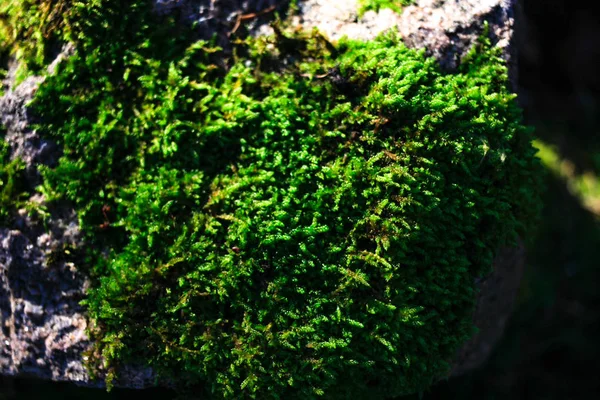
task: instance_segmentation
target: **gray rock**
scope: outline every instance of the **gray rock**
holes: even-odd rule
[[[8,90],[0,99],[0,121],[6,130],[5,140],[11,145],[13,157],[18,157],[25,162],[28,179],[33,186],[38,182],[36,164],[54,164],[57,160],[59,153],[55,144],[48,140],[42,138],[30,127],[33,120],[26,106],[32,99],[43,78],[35,76],[27,79],[16,88]]]
[[[28,183],[31,189],[40,183],[36,165],[42,164],[51,166],[56,164],[61,154],[60,150],[54,142],[46,138],[42,138],[32,127],[36,120],[31,114],[27,105],[33,98],[40,84],[44,81],[44,77],[36,76],[29,77],[15,88],[15,72],[18,67],[16,63],[10,62],[7,77],[3,83],[6,89],[4,95],[0,97],[0,123],[6,130],[5,140],[10,144],[13,158],[19,157],[25,164]],[[59,62],[73,53],[74,47],[68,44],[48,67],[48,73],[54,73],[56,66]]]
[[[489,25],[489,35],[493,44],[501,48],[511,70],[511,76],[516,73],[515,53],[511,45],[517,0],[416,0],[414,5],[404,7],[400,15],[389,9],[367,12],[360,18],[358,14],[359,0],[299,0],[299,13],[292,18],[292,24],[307,29],[316,28],[333,42],[345,36],[354,39],[372,39],[383,32],[396,28],[405,43],[410,47],[426,49],[427,54],[435,57],[444,69],[452,71],[460,64],[460,60],[484,31],[485,24]],[[220,45],[227,48],[227,42],[233,32],[243,23],[252,35],[268,35],[274,32],[266,23],[272,12],[283,11],[289,0],[155,0],[155,11],[159,13],[177,13],[184,22],[196,23],[200,38],[210,39],[216,33]]]
[[[276,11],[283,11],[290,0],[154,0],[154,11],[160,14],[169,14],[178,15],[182,22],[195,24],[198,37],[207,40],[212,38],[216,33],[217,43],[227,51],[229,47],[229,38],[235,33],[242,34],[244,26],[248,31],[253,31],[259,26],[268,22]],[[247,17],[251,15],[256,15],[252,18]]]
[[[58,257],[66,246],[78,248],[84,245],[75,212],[67,203],[50,208],[45,224],[20,210],[12,227],[0,227],[0,375],[27,375],[59,381],[69,381],[88,386],[101,386],[103,382],[92,382],[84,366],[84,354],[91,346],[86,330],[88,323],[84,309],[78,304],[86,292],[89,282],[75,264]],[[300,2],[300,13],[293,18],[293,23],[308,29],[316,26],[333,41],[344,35],[355,38],[369,39],[388,29],[396,27],[408,45],[427,49],[428,53],[436,57],[444,68],[452,70],[481,33],[487,20],[495,44],[505,49],[505,58],[514,64],[511,41],[515,0],[420,0],[413,6],[406,7],[400,15],[388,10],[367,13],[360,19],[357,14],[357,0],[307,0]],[[494,274],[479,283],[482,289],[474,321],[481,330],[457,355],[453,374],[459,374],[482,363],[501,334],[506,320],[510,314],[523,267],[523,250],[519,248],[501,252],[496,260]],[[177,14],[184,23],[197,23],[199,37],[209,38],[216,32],[218,43],[224,46],[231,35],[246,31],[255,34],[270,33],[265,23],[275,10],[282,10],[287,1],[277,0],[155,0],[155,12]],[[27,106],[44,77],[31,77],[15,88],[9,72],[5,94],[0,99],[0,120],[7,130],[6,140],[10,143],[13,153],[25,161],[30,188],[39,183],[37,168],[39,164],[54,165],[60,156],[60,149],[52,142],[40,137],[32,127],[34,120]],[[151,369],[127,365],[121,372],[116,386],[138,388],[154,385],[154,375]],[[48,69],[51,74],[57,63],[73,50],[66,49]],[[31,201],[45,204],[43,196],[33,196]]]
[[[25,210],[20,210],[16,225],[20,226],[21,230],[0,229],[0,375],[26,375],[49,380],[73,382],[83,386],[103,386],[104,370],[96,371],[100,380],[92,381],[85,366],[86,353],[92,351],[92,344],[87,335],[88,321],[85,310],[79,303],[84,297],[90,283],[83,272],[65,256],[64,248],[75,250],[84,245],[75,212],[64,204],[48,209],[50,216],[44,224],[28,215]],[[137,388],[152,386],[155,378],[151,369],[133,365],[123,366],[115,386]],[[32,201],[44,202],[42,196],[33,196]]]
[[[90,343],[86,334],[87,322],[84,309],[79,305],[88,287],[87,278],[71,263],[59,257],[66,246],[75,248],[83,245],[76,214],[67,204],[49,207],[49,217],[42,221],[29,215],[26,209],[19,210],[11,227],[0,227],[0,373],[4,375],[27,375],[59,381],[88,382],[89,377],[83,363],[83,352],[89,349]],[[32,76],[14,88],[14,74],[9,71],[8,78],[4,81],[5,93],[0,99],[0,120],[6,130],[5,140],[11,145],[12,157],[19,157],[26,165],[26,178],[28,187],[32,188],[40,183],[37,167],[42,164],[54,165],[60,156],[60,150],[54,143],[41,137],[32,127],[35,121],[27,106],[45,77]],[[74,50],[68,46],[49,67],[49,72],[53,72],[57,64]],[[34,195],[29,202],[44,205],[44,196]],[[13,63],[11,71],[17,67]]]
[[[85,332],[87,324],[83,309],[79,304],[87,286],[85,278],[68,262],[48,263],[48,248],[38,246],[19,230],[0,229],[0,236],[0,371],[7,375],[27,374],[46,379],[76,381],[86,381],[88,377],[82,362],[82,353],[89,345]]]
[[[516,83],[516,59],[511,44],[513,32],[516,0],[417,0],[414,5],[404,7],[400,14],[384,8],[378,12],[368,11],[360,19],[357,12],[359,0],[329,1],[325,0],[307,0],[300,3],[301,13],[297,23],[306,28],[316,27],[333,41],[345,36],[352,39],[371,39],[382,33],[391,29],[397,29],[404,43],[410,47],[426,49],[427,54],[435,57],[443,68],[450,71],[455,70],[464,54],[468,51],[483,32],[485,24],[489,24],[489,33],[493,44],[503,49],[505,57],[511,69],[511,77]]]

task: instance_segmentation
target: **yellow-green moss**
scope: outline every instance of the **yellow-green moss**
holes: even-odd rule
[[[2,129],[4,128],[0,127],[0,226],[6,226],[10,225],[11,219],[16,213],[16,208],[24,199],[24,175],[23,177],[24,165],[19,159],[11,159],[10,154],[10,146],[4,140]]]
[[[73,38],[72,33],[76,28],[72,24],[82,23],[72,14],[77,14],[76,10],[87,7],[94,4],[94,0],[85,2],[79,2],[71,0],[0,0],[0,59],[4,64],[9,56],[13,56],[19,65],[15,75],[18,83],[31,74],[42,73],[44,68],[60,50],[65,43]]]
[[[390,9],[400,14],[403,6],[411,5],[415,0],[359,0],[359,16],[363,16],[365,12],[369,11],[373,11],[378,12],[382,9]]]

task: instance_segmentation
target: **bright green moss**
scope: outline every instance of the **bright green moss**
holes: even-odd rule
[[[218,398],[301,399],[379,399],[420,391],[446,374],[457,349],[473,332],[471,317],[475,299],[474,279],[489,272],[495,250],[524,234],[537,209],[537,168],[529,131],[520,124],[520,113],[506,87],[506,70],[496,52],[483,43],[458,74],[441,74],[434,60],[402,45],[392,34],[369,43],[343,41],[334,48],[316,33],[250,41],[240,44],[224,69],[220,52],[203,42],[190,43],[190,32],[149,14],[144,0],[125,6],[121,2],[105,0],[87,8],[76,43],[78,52],[41,86],[33,105],[43,122],[38,128],[64,147],[64,156],[56,169],[44,169],[44,192],[51,198],[66,198],[74,203],[89,241],[94,285],[86,301],[101,353],[109,367],[132,361],[148,363],[163,377]]]
[[[411,5],[415,0],[359,0],[359,15],[363,15],[366,11],[374,11],[378,12],[382,9],[388,8],[400,14],[403,6]]]

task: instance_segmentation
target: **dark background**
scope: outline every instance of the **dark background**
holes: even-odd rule
[[[543,215],[537,234],[529,243],[527,266],[516,308],[503,338],[486,364],[481,368],[467,375],[441,382],[424,395],[424,399],[558,399],[563,400],[600,398],[600,335],[600,6],[583,6],[581,2],[558,0],[521,0],[524,15],[519,19],[516,41],[519,49],[519,100],[525,111],[526,122],[536,128],[536,145],[543,150],[540,155],[546,171]],[[172,392],[155,389],[143,391],[115,390],[109,395],[104,390],[84,389],[68,384],[57,384],[24,379],[0,378],[0,400],[27,399],[128,399],[132,396],[166,400],[176,397]]]

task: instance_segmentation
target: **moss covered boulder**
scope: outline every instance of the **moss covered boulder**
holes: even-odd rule
[[[474,333],[472,317],[477,297],[476,280],[489,274],[496,251],[526,235],[537,210],[537,168],[530,131],[522,125],[520,111],[507,87],[507,71],[498,51],[484,37],[468,52],[456,73],[446,73],[422,51],[409,49],[392,33],[367,42],[344,39],[333,45],[318,33],[287,32],[275,24],[275,36],[235,41],[232,52],[225,54],[209,42],[193,40],[194,31],[152,13],[146,1],[123,2],[98,0],[84,6],[74,4],[64,23],[77,50],[40,87],[31,107],[39,119],[38,132],[58,144],[64,153],[56,166],[40,166],[42,185],[37,189],[48,202],[69,202],[77,212],[86,245],[68,247],[69,259],[88,275],[92,283],[84,302],[90,321],[89,333],[95,344],[88,355],[90,371],[105,377],[109,386],[122,366],[135,363],[152,368],[159,380],[210,398],[311,399],[382,399],[421,391],[448,374],[458,348]]]

